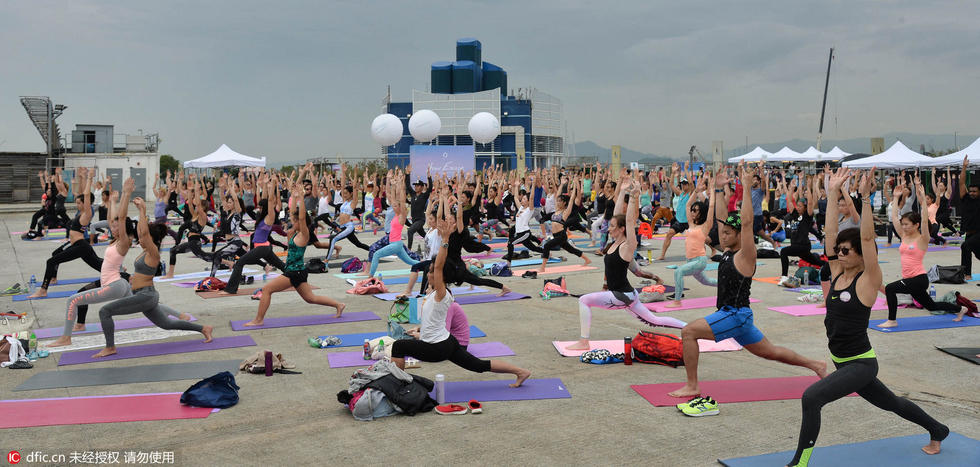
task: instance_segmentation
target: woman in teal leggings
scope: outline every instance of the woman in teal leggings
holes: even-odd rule
[[[696,196],[692,193],[686,204],[687,217],[690,223],[690,227],[686,234],[685,245],[687,262],[677,267],[674,274],[675,280],[675,287],[674,300],[667,307],[681,307],[681,299],[684,288],[684,276],[692,276],[701,283],[713,287],[717,285],[717,281],[705,275],[704,271],[708,263],[705,248],[705,241],[714,222],[715,217],[712,211],[711,195],[707,203],[696,201]],[[695,193],[713,185],[710,176],[704,176],[699,182]],[[710,216],[711,222],[707,222]]]

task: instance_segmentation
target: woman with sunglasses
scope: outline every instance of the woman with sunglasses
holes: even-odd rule
[[[685,239],[685,246],[687,262],[678,266],[674,273],[675,285],[674,300],[667,307],[681,307],[681,299],[684,288],[684,276],[692,276],[701,283],[713,287],[717,286],[717,281],[704,275],[708,260],[706,254],[705,242],[714,222],[708,222],[708,213],[712,211],[712,196],[708,196],[708,203],[697,201],[695,196],[689,196],[685,207],[687,214],[687,218],[691,224]],[[701,178],[698,184],[698,191],[714,186],[710,175]]]
[[[871,308],[882,282],[882,274],[879,264],[870,194],[874,191],[873,169],[863,177],[859,186],[863,205],[860,229],[848,229],[838,232],[839,225],[837,207],[840,188],[848,174],[848,169],[838,169],[831,179],[831,188],[828,192],[828,207],[826,233],[826,245],[837,254],[829,258],[833,279],[831,290],[826,302],[827,313],[824,322],[829,340],[828,345],[836,370],[807,388],[802,397],[802,421],[797,450],[788,466],[805,466],[810,458],[820,429],[821,410],[824,405],[842,398],[854,392],[877,407],[894,413],[925,428],[930,433],[930,442],[921,449],[927,454],[939,454],[941,441],[949,434],[949,428],[928,415],[917,405],[905,398],[896,397],[877,377],[878,363],[867,334]]]
[[[892,218],[890,219],[897,231],[901,233],[901,243],[898,249],[900,255],[902,279],[887,285],[885,291],[888,307],[888,319],[877,326],[883,328],[897,327],[897,293],[908,294],[917,302],[930,311],[937,310],[956,313],[961,311],[961,305],[944,302],[936,302],[928,295],[929,280],[922,262],[929,247],[928,205],[920,203],[920,212],[907,212],[899,218],[897,205],[900,191],[904,188],[897,187],[893,198]],[[917,199],[925,200],[924,190],[917,172],[914,181]]]

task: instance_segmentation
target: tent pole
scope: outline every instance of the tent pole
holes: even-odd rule
[[[822,137],[822,131],[823,129],[825,112],[830,73],[833,56],[834,48],[832,47],[829,54],[827,72],[825,82],[825,87],[823,96],[823,100],[820,119],[816,149],[819,151],[821,149]]]

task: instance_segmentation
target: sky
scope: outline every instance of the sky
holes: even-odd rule
[[[18,101],[20,95],[43,95],[69,107],[58,121],[65,135],[78,123],[115,124],[117,133],[159,132],[162,151],[185,161],[211,152],[223,143],[244,154],[268,157],[271,163],[342,154],[351,157],[380,155],[380,149],[370,138],[369,128],[389,85],[395,101],[410,101],[412,89],[427,89],[431,62],[455,59],[455,40],[468,36],[481,40],[484,58],[508,70],[509,88],[534,87],[563,100],[568,130],[576,141],[591,140],[603,146],[618,144],[640,151],[680,157],[692,144],[710,150],[712,141],[723,140],[726,148],[795,138],[816,139],[829,47],[836,47],[824,134],[833,139],[875,136],[894,131],[977,134],[980,73],[980,2],[898,0],[869,2],[677,1],[393,1],[81,1],[9,0],[0,6],[0,151],[45,151],[45,145]]]

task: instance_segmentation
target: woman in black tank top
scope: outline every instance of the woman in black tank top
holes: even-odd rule
[[[550,257],[550,251],[553,249],[563,249],[568,252],[583,259],[585,265],[589,265],[591,261],[583,252],[572,246],[568,239],[567,233],[566,224],[570,220],[574,204],[570,201],[579,195],[581,189],[581,180],[577,179],[572,181],[572,188],[569,194],[562,194],[557,197],[556,206],[556,212],[551,214],[553,237],[542,245],[542,263],[538,270],[539,274],[546,272],[546,265]],[[560,191],[564,189],[566,183],[563,183]]]
[[[838,232],[839,224],[837,202],[842,184],[848,177],[849,169],[839,169],[830,179],[826,234],[826,246],[836,254],[828,258],[833,279],[826,301],[827,314],[824,321],[828,339],[828,345],[836,370],[809,387],[802,396],[803,411],[799,441],[795,455],[788,465],[806,465],[811,456],[820,428],[821,409],[825,405],[855,392],[877,407],[894,412],[901,417],[923,427],[929,432],[931,441],[921,449],[928,454],[939,454],[941,441],[949,434],[949,429],[931,417],[910,400],[896,396],[877,378],[878,362],[867,335],[871,307],[882,284],[882,274],[878,261],[873,215],[869,195],[874,192],[873,170],[862,178],[860,188],[863,204],[860,229],[848,229]]]
[[[565,348],[569,350],[588,350],[592,315],[591,308],[614,309],[626,309],[640,320],[651,326],[659,326],[682,328],[687,324],[675,318],[662,316],[656,316],[639,301],[637,292],[628,281],[626,275],[637,248],[636,225],[639,214],[638,202],[640,191],[640,183],[625,174],[620,182],[622,187],[616,204],[617,210],[609,221],[609,234],[613,243],[608,249],[603,260],[605,268],[608,290],[583,295],[579,300],[581,335],[578,341]],[[628,205],[624,202],[628,190],[631,194]]]

